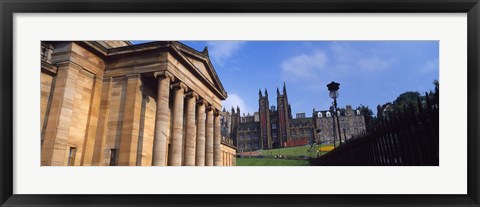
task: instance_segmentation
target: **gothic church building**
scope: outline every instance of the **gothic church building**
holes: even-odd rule
[[[337,116],[332,116],[333,108],[328,111],[317,111],[314,109],[311,117],[306,117],[305,113],[297,113],[294,119],[292,116],[292,111],[288,99],[287,90],[284,82],[282,93],[277,87],[276,96],[277,106],[270,106],[268,91],[259,91],[259,97],[258,102],[259,106],[258,111],[253,114],[242,114],[240,108],[232,108],[230,112],[223,110],[222,115],[222,136],[231,137],[239,153],[243,152],[278,148],[299,146],[316,143],[333,143],[334,140],[342,139],[342,142],[353,137],[358,134],[365,131],[365,123],[363,115],[357,110],[353,110],[351,106],[347,105],[345,110],[339,111],[338,118],[341,133],[340,136],[333,125],[337,120]]]

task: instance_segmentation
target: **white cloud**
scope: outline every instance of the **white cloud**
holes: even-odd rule
[[[361,53],[353,48],[347,43],[349,42],[333,42],[329,45],[328,49],[329,53],[331,53],[332,58],[335,58],[336,61],[341,63],[344,64],[349,64],[353,62],[362,55],[361,54]]]
[[[381,71],[388,68],[392,65],[393,61],[393,59],[389,58],[381,58],[377,56],[369,56],[371,57],[367,57],[359,59],[357,63],[360,68],[361,69],[367,72],[376,72]]]
[[[241,41],[208,41],[207,44],[209,52],[209,56],[220,65],[224,65],[226,61],[236,53],[242,46],[245,42]]]
[[[439,60],[437,59],[432,59],[434,60],[430,60],[426,61],[420,70],[421,75],[422,74],[426,74],[434,71],[438,71],[439,69]]]
[[[367,76],[372,73],[384,71],[392,67],[395,62],[395,58],[391,57],[386,57],[379,51],[374,48],[370,48],[367,52],[354,47],[348,42],[333,42],[323,49],[317,48],[312,48],[309,46],[305,46],[306,52],[286,59],[281,62],[281,73],[283,79],[293,82],[301,82],[305,85],[318,85],[318,80],[333,79],[337,80],[347,74],[354,72],[363,76]]]
[[[363,72],[377,72],[390,68],[394,62],[394,59],[390,57],[382,57],[378,55],[382,51],[378,51],[374,48],[372,48],[368,51],[363,51],[356,49],[346,42],[334,42],[329,45],[328,52],[332,54],[331,56],[335,58],[334,64],[330,67],[342,70],[340,71],[348,72],[348,70],[357,70],[359,69]]]
[[[323,70],[327,64],[328,60],[327,55],[322,50],[317,50],[310,54],[302,54],[297,56],[291,57],[285,60],[281,64],[282,74],[283,78],[293,81],[315,78],[319,73],[319,72]]]
[[[304,51],[298,54],[285,59],[281,62],[280,67],[281,76],[285,81],[300,85],[316,93],[322,94],[326,90],[326,86],[329,82],[334,81],[338,82],[351,81],[348,77],[357,77],[368,78],[378,73],[391,69],[398,61],[397,57],[385,53],[379,48],[373,45],[370,47],[359,47],[346,41],[344,42],[333,42],[322,47],[314,47],[311,45],[304,45]]]
[[[254,110],[245,104],[245,102],[239,95],[232,93],[230,94],[228,94],[228,96],[226,100],[222,102],[222,107],[226,109],[228,111],[230,111],[232,107],[234,107],[236,111],[237,105],[240,109],[241,113],[245,113],[246,114],[248,113],[253,114]]]

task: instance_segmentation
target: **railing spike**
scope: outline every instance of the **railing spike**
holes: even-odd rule
[[[420,97],[417,97],[417,106],[419,114],[423,114],[424,111],[421,99]]]
[[[428,114],[431,110],[431,103],[430,98],[427,92],[425,92],[426,102],[426,111]]]

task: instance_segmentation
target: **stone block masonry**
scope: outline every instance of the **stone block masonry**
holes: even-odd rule
[[[85,41],[63,42],[48,41],[41,44],[48,52],[48,56],[42,56],[41,81],[41,166],[228,166],[235,165],[235,146],[223,143],[220,131],[221,101],[226,99],[227,94],[209,59],[207,52],[200,52],[174,41],[132,45],[127,41]]]

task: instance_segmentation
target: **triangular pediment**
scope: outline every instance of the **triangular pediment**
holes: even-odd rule
[[[188,55],[186,57],[206,78],[213,83],[214,81],[211,74],[208,70],[208,65],[205,64],[205,61],[199,60],[196,58],[192,57]]]
[[[189,64],[208,82],[211,84],[226,98],[227,94],[214,68],[207,53],[199,52],[179,42],[175,42],[175,45],[178,50],[180,54],[187,62]]]
[[[151,72],[151,70],[158,70],[159,65],[165,64],[166,61],[171,61],[172,67],[176,67],[176,64],[181,64],[187,71],[183,74],[176,74],[181,76],[185,75],[190,76],[194,76],[200,83],[211,91],[221,100],[225,100],[227,98],[227,94],[211,62],[206,49],[202,52],[200,52],[177,41],[159,41],[130,46],[126,47],[106,48],[97,42],[92,42],[86,41],[82,43],[91,47],[98,51],[103,55],[107,56],[112,59],[119,58],[125,61],[111,61],[108,70],[115,71],[110,73],[117,74],[121,74],[125,72],[123,69],[129,69],[134,68],[134,70],[146,70]],[[132,54],[141,54],[142,59],[132,58]],[[163,56],[158,54],[167,54]]]

